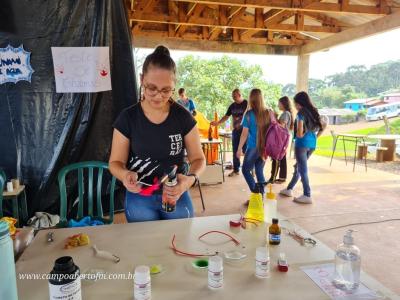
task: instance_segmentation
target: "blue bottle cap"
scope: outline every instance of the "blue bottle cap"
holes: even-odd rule
[[[4,221],[0,221],[0,238],[5,237],[3,236],[9,235],[9,225],[8,223]]]

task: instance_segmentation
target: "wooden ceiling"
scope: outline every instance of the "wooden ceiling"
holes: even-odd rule
[[[318,42],[361,25],[359,16],[363,16],[362,23],[372,22],[390,15],[396,11],[393,0],[335,0],[291,0],[125,0],[129,13],[129,21],[132,28],[133,42],[135,47],[153,47],[158,44],[166,44],[175,49],[188,50],[277,54],[299,54],[304,46]]]

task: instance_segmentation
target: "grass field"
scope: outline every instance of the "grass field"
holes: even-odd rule
[[[333,141],[333,136],[323,136],[318,139],[317,144],[317,148],[315,152],[316,155],[326,156],[330,157],[332,153]],[[366,128],[350,132],[350,133],[355,134],[385,134],[385,126],[375,128]],[[400,134],[400,119],[390,123],[391,133],[394,134]],[[337,144],[335,153],[335,157],[344,157],[344,150],[343,143],[340,139]],[[346,152],[349,157],[350,156],[354,155],[355,143],[351,142],[345,142]]]

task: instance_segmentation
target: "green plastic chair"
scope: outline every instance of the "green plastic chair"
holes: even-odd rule
[[[77,171],[78,179],[78,195],[79,199],[77,215],[75,219],[79,220],[84,217],[84,203],[86,197],[87,199],[87,214],[95,219],[103,221],[105,224],[109,224],[113,223],[114,213],[114,195],[116,178],[113,176],[111,180],[110,194],[109,217],[104,219],[101,197],[103,172],[108,169],[108,164],[104,162],[94,161],[87,161],[85,162],[79,162],[66,166],[59,171],[58,178],[60,193],[60,227],[67,225],[67,200],[66,177],[69,172],[73,171]],[[97,170],[96,199],[96,215],[93,214],[94,188],[94,171]],[[85,190],[84,177],[84,172],[87,168],[88,179],[87,194]]]

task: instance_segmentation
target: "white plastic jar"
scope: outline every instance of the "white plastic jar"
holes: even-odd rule
[[[219,256],[213,256],[209,258],[208,265],[208,285],[210,289],[219,289],[223,287],[223,259]]]
[[[151,299],[151,283],[150,270],[148,266],[139,266],[135,268],[134,281],[134,299],[137,300],[147,300]]]
[[[256,270],[255,271],[255,275],[259,278],[268,278],[270,275],[270,262],[269,251],[268,247],[258,247],[256,250],[255,266]]]

